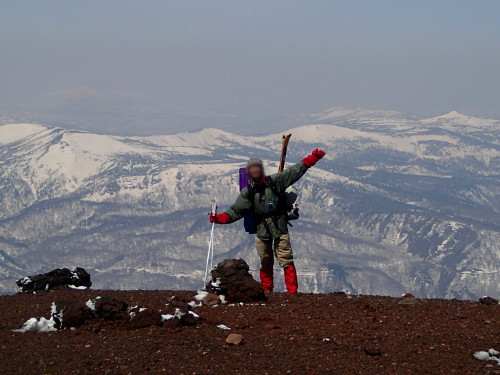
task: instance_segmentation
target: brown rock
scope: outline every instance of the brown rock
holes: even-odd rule
[[[211,307],[215,305],[217,305],[221,303],[221,301],[218,295],[214,293],[210,293],[204,297],[202,302],[203,302],[204,305]]]
[[[230,333],[226,339],[226,343],[230,344],[231,345],[240,345],[243,343],[244,339],[242,335],[240,334],[232,333],[231,335]]]
[[[143,310],[145,311],[135,313],[131,320],[127,322],[127,329],[137,329],[150,327],[157,324],[159,319],[158,315],[149,310]]]

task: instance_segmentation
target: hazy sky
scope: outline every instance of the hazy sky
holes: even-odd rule
[[[500,1],[496,0],[328,1],[235,1],[149,1],[145,0],[93,1],[14,1],[0,0],[0,116],[29,119],[52,124],[104,132],[131,134],[170,133],[210,126],[246,133],[268,129],[285,117],[305,113],[315,113],[334,106],[375,109],[391,109],[423,117],[441,114],[453,110],[482,117],[500,118]]]

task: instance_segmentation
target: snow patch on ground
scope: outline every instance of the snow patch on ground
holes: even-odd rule
[[[57,326],[62,323],[63,315],[62,311],[58,313],[56,303],[54,301],[51,306],[51,316],[49,320],[44,317],[38,319],[33,317],[29,319],[23,324],[21,328],[12,331],[20,333],[32,331],[49,332],[57,331]]]
[[[13,332],[17,332],[20,333],[24,332],[33,331],[48,332],[57,331],[57,328],[55,328],[55,322],[53,318],[47,319],[43,317],[39,319],[35,318],[31,318],[24,323],[20,329],[13,330]]]
[[[231,330],[231,328],[223,324],[219,324],[218,326],[217,324],[217,328],[224,330]]]
[[[196,318],[197,318],[201,317],[196,313],[193,311],[189,311],[188,313]]]
[[[180,319],[186,313],[180,312],[182,311],[178,308],[176,308],[176,310],[174,314],[162,314],[161,316],[161,320],[162,322],[176,318]]]
[[[208,292],[200,290],[199,291],[198,289],[197,294],[195,297],[196,300],[201,301],[209,294]]]
[[[500,367],[500,352],[492,348],[491,348],[487,351],[478,351],[473,354],[476,359],[484,361],[496,361]]]
[[[131,320],[137,316],[137,314],[142,312],[148,309],[144,307],[138,307],[140,306],[136,305],[132,307],[131,307],[129,311],[129,317]]]
[[[79,290],[85,290],[89,288],[85,286],[78,286],[72,285],[68,285],[69,288]]]
[[[95,302],[101,298],[101,296],[99,296],[94,299],[95,300],[90,299],[86,301],[86,306],[90,309],[93,316],[97,317],[96,309],[95,304]]]

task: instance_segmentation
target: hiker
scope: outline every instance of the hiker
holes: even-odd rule
[[[260,272],[261,284],[266,292],[273,292],[273,276],[274,254],[279,264],[284,270],[284,277],[287,293],[297,293],[297,275],[293,260],[293,256],[288,229],[285,190],[301,178],[309,168],[316,164],[326,153],[316,148],[311,154],[298,163],[282,172],[266,177],[262,160],[252,157],[246,164],[249,180],[249,185],[243,189],[233,206],[224,213],[216,214],[210,213],[210,222],[218,224],[230,224],[242,218],[249,212],[253,213],[257,230],[255,241],[257,251],[261,261]]]

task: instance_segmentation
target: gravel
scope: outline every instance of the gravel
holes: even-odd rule
[[[202,320],[194,326],[168,324],[164,326],[143,324],[131,330],[130,322],[91,317],[80,327],[52,332],[12,332],[30,318],[50,317],[50,308],[53,300],[76,301],[82,305],[98,296],[120,300],[131,306],[144,306],[153,321],[173,312],[174,295],[178,305],[194,300],[195,291],[120,291],[60,289],[37,294],[20,294],[0,297],[0,374],[142,374],[146,373],[205,374],[237,373],[246,374],[495,374],[499,369],[496,363],[479,361],[472,354],[486,348],[500,348],[500,305],[487,305],[476,302],[449,300],[420,300],[415,304],[398,304],[401,299],[375,296],[346,296],[342,294],[302,294],[292,297],[285,294],[270,294],[267,303],[259,303],[190,307]],[[227,345],[226,340],[230,332],[244,336],[243,345]],[[217,327],[221,324],[231,327],[231,332]]]

